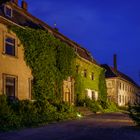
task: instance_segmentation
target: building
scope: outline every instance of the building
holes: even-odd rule
[[[22,1],[21,6],[18,4],[18,0],[12,0],[0,6],[0,46],[2,46],[0,49],[0,90],[1,94],[7,94],[5,95],[12,97],[10,98],[27,99],[31,99],[31,94],[32,82],[33,78],[31,70],[26,64],[24,60],[24,50],[23,46],[17,36],[11,31],[9,31],[8,26],[11,25],[15,25],[22,28],[27,27],[46,30],[52,34],[57,38],[73,47],[77,55],[77,64],[80,69],[80,73],[84,78],[84,80],[88,79],[88,83],[90,83],[90,85],[85,85],[83,90],[84,94],[87,94],[92,100],[92,94],[96,94],[94,95],[97,101],[98,95],[98,87],[100,71],[103,70],[92,57],[90,53],[85,49],[59,32],[42,21],[32,15],[28,12],[28,4],[24,1]],[[70,103],[74,103],[75,99],[74,88],[74,78],[70,77],[64,81],[63,84],[63,100]],[[100,70],[99,72],[95,74],[95,67]],[[88,68],[89,64],[92,68],[90,68],[90,72],[89,73]],[[85,64],[86,68],[82,66]]]
[[[77,67],[77,72],[80,76],[80,81],[78,82],[81,82],[81,90],[77,92],[81,92],[79,93],[77,93],[80,97],[79,96],[80,100],[81,100],[85,98],[86,97],[90,98],[92,100],[98,100],[99,92],[99,81],[100,83],[99,78],[100,74],[103,69],[99,66],[95,60],[94,59],[94,63],[90,61],[83,59],[83,57],[81,58],[82,57],[77,57],[76,61]]]
[[[118,72],[117,65],[117,57],[118,56],[114,55],[114,67],[111,67],[105,64],[101,66],[106,69],[105,77],[106,77],[107,92],[107,96],[109,100],[114,102],[118,104],[118,106],[127,106],[129,103],[132,104],[139,102],[140,102],[140,89],[139,87],[131,78],[124,74],[119,71]]]

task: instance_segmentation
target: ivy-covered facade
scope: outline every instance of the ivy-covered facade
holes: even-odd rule
[[[94,100],[98,100],[100,95],[99,96],[100,92],[100,78],[99,78],[103,70],[99,65],[95,64],[92,62],[86,60],[79,56],[76,59],[77,75],[76,85],[75,90],[78,100],[82,100],[86,98],[87,97]],[[102,80],[104,80],[103,78]]]
[[[8,38],[14,40],[13,47],[4,34],[3,35],[3,39],[1,39],[6,41],[1,45],[5,46],[4,48],[8,50],[6,55],[2,56],[8,58],[12,56],[16,57],[16,53],[23,57],[22,58],[22,63],[26,63],[25,68],[21,67],[23,74],[17,73],[10,69],[13,66],[6,66],[8,75],[15,75],[16,78],[13,77],[13,85],[12,89],[9,85],[9,89],[13,92],[17,89],[17,93],[12,94],[20,99],[31,99],[42,99],[46,98],[51,101],[52,100],[60,100],[75,104],[74,103],[79,100],[82,100],[87,97],[91,98],[90,99],[106,101],[106,89],[104,73],[104,69],[100,67],[97,63],[92,57],[87,50],[81,47],[76,43],[72,41],[54,29],[49,26],[45,23],[34,17],[27,12],[27,7],[20,7],[14,2],[8,2],[0,7],[0,13],[1,33],[4,32],[10,34],[12,38]],[[28,81],[30,78],[30,82],[28,86],[24,86],[23,89],[26,88],[30,91],[29,94],[23,98],[19,98],[23,96],[22,94],[21,96],[18,89],[22,89],[22,85]],[[3,10],[6,6],[11,9],[13,14],[11,18],[7,18]],[[18,82],[24,77],[25,71],[30,74],[27,76],[25,81],[20,81],[23,83],[15,83],[16,79],[18,79]],[[4,88],[1,91],[2,93],[7,94],[6,87],[6,78],[3,83],[1,79],[1,82]],[[17,57],[16,61],[13,65],[19,65],[21,62]],[[11,51],[6,43],[10,43]],[[11,62],[16,60],[9,59]],[[2,76],[4,72],[0,72]],[[19,17],[22,20],[18,20]],[[28,93],[21,93],[24,94],[28,94]],[[32,96],[31,94],[32,89]]]

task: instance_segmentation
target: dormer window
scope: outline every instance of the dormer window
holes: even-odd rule
[[[6,16],[11,18],[12,16],[12,8],[8,6],[5,6],[5,14]]]

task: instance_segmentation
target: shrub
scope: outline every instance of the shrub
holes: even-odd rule
[[[86,98],[85,101],[86,106],[93,112],[95,113],[98,112],[102,112],[103,110],[102,106],[99,104],[100,103],[94,100],[92,100],[88,98]]]
[[[107,101],[106,104],[106,109],[105,107],[104,112],[119,112],[120,111],[117,105],[118,104],[113,103],[115,102]]]
[[[49,103],[47,99],[34,101],[26,100],[18,101],[20,100],[12,100],[14,101],[8,100],[6,96],[2,95],[1,97],[0,95],[0,130],[8,130],[20,128],[27,127],[37,126],[42,124],[46,124],[50,122],[58,121],[67,119],[76,118],[76,111],[73,106],[72,106],[67,103],[59,102],[59,101],[51,103]]]
[[[39,118],[39,122],[40,124],[44,123],[53,122],[51,121],[56,121],[57,120],[57,116],[56,107],[55,107],[52,105],[46,100],[41,100],[43,101],[35,101],[34,104],[37,109],[37,113]]]
[[[107,109],[109,105],[107,101],[99,100],[101,101],[98,101],[100,105],[101,105],[103,109]]]
[[[18,112],[17,112],[21,118],[22,122],[21,123],[22,126],[28,126],[26,127],[32,126],[36,126],[38,124],[39,120],[38,116],[39,117],[37,113],[37,109],[34,104],[34,103],[28,100],[22,100],[24,101],[20,101],[19,104],[18,108]]]
[[[58,113],[59,111],[57,121],[69,119],[76,118],[76,114],[77,110],[73,107],[75,106],[69,105],[71,104],[64,102],[56,101],[52,103],[56,108],[57,110]]]
[[[7,97],[5,95],[1,95],[0,98],[0,130],[8,130],[14,128],[19,128],[20,126],[20,122],[21,122],[20,118],[16,115],[12,109],[8,104]]]
[[[15,100],[8,100],[6,96],[2,95],[4,96],[0,96],[0,130],[8,130],[20,128],[25,127],[29,127],[36,126],[49,123],[50,122],[58,121],[63,120],[69,119],[76,118],[76,111],[73,106],[69,105],[68,103],[60,102],[51,103],[51,105],[46,99],[42,100],[33,101],[27,100],[21,100],[23,101]]]
[[[129,116],[133,119],[136,124],[140,126],[140,105],[137,105],[133,106],[129,106],[129,110],[128,108],[129,112]]]

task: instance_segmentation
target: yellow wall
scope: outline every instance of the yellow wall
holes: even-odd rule
[[[127,81],[123,80],[119,78],[107,78],[106,81],[107,85],[107,89],[108,97],[111,97],[112,101],[114,101],[120,106],[124,106],[128,104],[128,102],[132,104],[134,104],[136,101],[136,97],[138,96],[135,96],[139,93],[138,88],[131,83]],[[125,100],[120,102],[119,100],[119,96],[124,97],[124,99],[127,99]],[[120,86],[120,82],[121,84],[121,89]]]
[[[23,47],[20,42],[16,35],[7,29],[6,25],[0,23],[0,93],[1,95],[4,91],[3,90],[3,82],[2,75],[5,74],[13,75],[18,77],[17,91],[17,95],[16,96],[20,99],[29,99],[30,97],[29,92],[30,94],[29,82],[29,78],[32,79],[32,76],[30,68],[27,66],[24,60],[24,51]],[[17,46],[17,57],[13,57],[5,54],[3,53],[4,43],[4,37],[5,35],[9,35],[10,36],[15,37]]]

